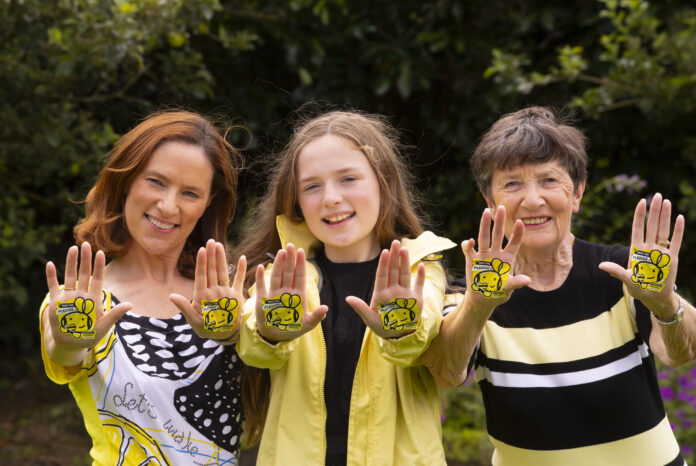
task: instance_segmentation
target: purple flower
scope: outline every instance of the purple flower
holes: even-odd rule
[[[684,446],[681,446],[681,451],[684,456],[689,456],[693,454],[694,452],[694,450],[690,447],[686,445],[682,445]]]
[[[660,393],[662,397],[663,400],[672,400],[674,397],[674,392],[672,388],[670,387],[660,387]]]
[[[665,379],[669,378],[669,373],[666,371],[659,371],[657,375],[658,379]]]
[[[694,424],[691,420],[685,419],[684,418],[681,423],[682,428],[688,430],[692,428]]]
[[[670,426],[673,431],[677,431],[676,430],[677,427],[675,423],[671,422],[670,421]]]
[[[696,383],[689,378],[689,377],[685,375],[682,375],[678,377],[678,383],[681,388],[687,389],[691,389],[696,388]]]

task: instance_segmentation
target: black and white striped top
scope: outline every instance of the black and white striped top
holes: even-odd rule
[[[564,284],[556,290],[541,292],[526,288],[516,290],[509,301],[496,309],[485,326],[475,358],[475,374],[484,398],[488,431],[496,450],[492,459],[495,465],[603,464],[649,465],[684,464],[661,401],[653,355],[648,344],[651,325],[649,313],[641,303],[634,303],[619,281],[597,268],[603,260],[627,265],[628,249],[620,246],[602,246],[575,239],[573,251],[573,266]]]

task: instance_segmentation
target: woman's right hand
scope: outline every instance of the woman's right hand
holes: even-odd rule
[[[509,300],[513,291],[530,283],[530,278],[525,275],[513,275],[516,256],[520,247],[522,237],[524,233],[524,225],[520,219],[514,223],[512,234],[505,248],[502,247],[506,214],[505,207],[500,205],[496,210],[492,234],[491,229],[492,214],[489,208],[484,210],[481,218],[478,239],[478,252],[475,248],[475,241],[471,239],[463,241],[461,246],[466,259],[466,267],[467,291],[464,298],[470,301],[474,309],[480,309],[490,314],[497,306]]]
[[[262,264],[256,268],[256,303],[255,308],[257,329],[260,335],[266,339],[275,342],[294,339],[312,330],[324,319],[328,310],[327,305],[321,305],[311,312],[307,308],[306,285],[306,259],[303,249],[296,250],[293,244],[289,243],[286,248],[278,251],[271,270],[269,288],[266,287],[265,270]]]
[[[121,303],[115,306],[106,314],[103,310],[102,296],[105,268],[105,255],[101,250],[96,253],[94,259],[94,269],[92,273],[92,253],[90,243],[84,242],[79,250],[80,262],[78,273],[78,246],[72,246],[68,251],[66,260],[64,285],[62,289],[59,284],[55,266],[51,261],[46,264],[46,276],[50,301],[42,316],[47,349],[54,362],[65,365],[73,365],[79,363],[84,349],[92,347],[103,338],[116,321],[132,308],[131,303]]]

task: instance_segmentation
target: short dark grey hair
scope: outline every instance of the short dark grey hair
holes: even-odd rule
[[[529,163],[543,163],[556,159],[566,169],[574,184],[576,190],[586,180],[588,159],[586,152],[586,138],[582,132],[569,124],[550,108],[536,106],[527,108],[505,115],[495,122],[482,138],[469,162],[476,182],[481,192],[487,196],[491,196],[491,184],[493,173],[500,169],[507,169]]]

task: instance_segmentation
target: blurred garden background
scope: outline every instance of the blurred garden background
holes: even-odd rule
[[[72,227],[83,211],[81,201],[93,182],[101,160],[119,136],[152,110],[182,107],[218,116],[247,129],[232,130],[227,137],[244,150],[248,169],[242,175],[238,210],[229,239],[233,244],[245,214],[264,189],[264,157],[282,146],[297,115],[344,107],[385,114],[401,130],[433,230],[458,241],[474,236],[484,204],[469,174],[468,159],[483,131],[504,113],[529,105],[552,105],[573,117],[591,139],[589,183],[573,233],[588,240],[628,245],[633,208],[638,200],[659,191],[673,201],[673,210],[685,214],[687,227],[681,251],[678,284],[681,293],[693,301],[696,291],[696,8],[694,1],[589,0],[280,0],[112,0],[0,0],[0,317],[0,464],[88,465],[89,440],[67,387],[53,386],[43,374],[39,350],[37,312],[46,290],[43,264],[52,259],[60,269],[72,239]],[[490,458],[482,405],[475,383],[443,394],[443,435],[450,464],[486,465]],[[688,462],[696,464],[696,364],[674,370],[659,367],[662,391],[671,421]],[[456,250],[446,258],[454,276],[464,263]]]

